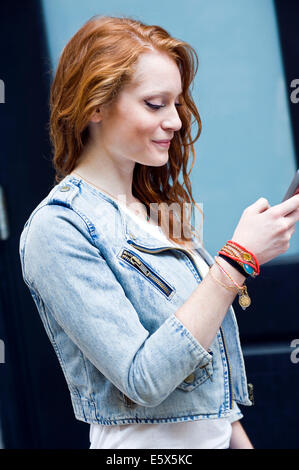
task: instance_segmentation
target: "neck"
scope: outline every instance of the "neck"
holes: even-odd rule
[[[90,153],[84,156],[84,160],[81,156],[79,162],[71,173],[79,175],[88,182],[118,199],[120,199],[126,203],[129,204],[137,200],[132,193],[132,189],[133,173],[135,162],[127,160],[121,164],[117,164],[115,160],[104,155],[98,155],[95,157]]]
[[[144,219],[145,216],[147,221],[149,221],[149,218],[146,212],[146,208],[142,205],[140,201],[132,196],[133,200],[129,200],[124,194],[114,194],[106,189],[95,182],[95,178],[90,179],[85,176],[85,173],[80,167],[78,171],[76,166],[76,171],[74,170],[70,173],[80,177],[88,183],[92,185],[96,188],[103,191],[113,198],[117,199],[120,202],[125,206],[129,207],[135,214],[140,216]],[[80,169],[80,174],[79,172]]]

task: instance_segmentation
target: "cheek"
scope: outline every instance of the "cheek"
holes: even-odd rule
[[[139,109],[135,109],[127,112],[125,116],[121,116],[118,128],[122,134],[132,139],[154,139],[156,134],[158,134],[157,130],[159,126],[159,122],[156,116],[150,113],[142,111]]]
[[[138,119],[133,123],[132,130],[134,129],[135,134],[137,138],[141,139],[143,139],[141,138],[153,140],[158,133],[157,130],[159,126],[158,122],[154,119],[147,116],[143,118],[145,119]]]

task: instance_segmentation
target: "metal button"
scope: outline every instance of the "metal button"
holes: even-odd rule
[[[70,190],[70,186],[66,185],[64,187],[63,185],[60,189],[60,191],[64,192],[65,191],[69,191]]]
[[[190,375],[185,378],[184,382],[188,383],[192,383],[195,379],[195,375],[196,374],[192,373]]]

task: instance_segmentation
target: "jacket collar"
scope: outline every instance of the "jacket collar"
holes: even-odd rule
[[[120,206],[119,208],[125,233],[127,242],[142,246],[142,247],[152,251],[158,250],[162,248],[169,248],[173,249],[176,248],[171,242],[163,241],[158,238],[159,237],[155,238],[153,234],[149,232],[149,233],[132,217],[124,212]],[[199,253],[210,267],[214,262],[213,258],[203,246],[196,242],[194,249]],[[196,240],[195,236],[193,236],[193,240]],[[157,229],[162,232],[162,229]],[[177,248],[180,249],[179,245]],[[180,248],[184,249],[183,247]]]
[[[118,202],[107,194],[103,192],[83,179],[73,175],[68,175],[64,178],[63,183],[67,180],[71,180],[77,184],[81,181],[94,192],[98,194],[103,199],[117,208],[120,214],[123,233],[128,243],[135,244],[154,252],[166,248],[174,249],[175,248],[171,242],[164,241],[165,243],[144,228],[135,219],[133,215],[131,216],[126,212]],[[207,263],[210,266],[215,263],[212,257],[208,252],[196,239],[194,235],[193,240],[196,241],[194,249],[198,252]]]

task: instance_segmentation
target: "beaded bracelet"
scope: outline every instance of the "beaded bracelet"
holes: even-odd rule
[[[220,251],[218,254],[220,255],[218,256],[225,256],[225,257],[238,265],[239,268],[241,273],[246,277],[250,276],[254,277],[255,276],[255,272],[252,267],[248,266],[245,267],[245,265],[244,261],[240,261],[240,254],[238,251],[226,244]],[[250,270],[251,274],[247,271]]]
[[[252,277],[256,277],[260,271],[259,264],[256,258],[253,254],[237,243],[229,240],[222,248],[218,253],[219,255],[223,255],[232,260],[236,261],[242,268],[244,272]]]
[[[215,277],[212,273],[211,269],[213,265],[209,267],[210,271],[209,271],[212,278],[220,285],[224,287],[228,290],[237,290],[235,289],[239,290],[234,286],[229,286],[223,283],[219,280],[216,278]]]
[[[231,240],[230,239],[227,243],[230,247],[236,250],[240,253],[242,260],[246,262],[245,267],[248,268],[249,266],[253,268],[255,272],[256,275],[258,275],[260,271],[259,263],[258,263],[257,259],[254,254],[237,243]],[[251,274],[250,270],[247,271]]]
[[[235,249],[231,249],[229,245],[225,245],[219,252],[219,254],[223,254],[234,260],[242,267],[243,271],[253,277],[256,277],[258,273],[257,269],[252,266],[248,264],[247,259],[245,261],[243,257],[247,258],[247,253],[243,253]]]
[[[232,266],[241,274],[245,276],[246,278],[250,277],[250,274],[246,272],[241,264],[233,259],[229,256],[222,254],[219,251],[218,256],[224,259]]]
[[[244,310],[251,305],[251,300],[248,294],[246,285],[241,286],[235,282],[217,260],[216,256],[214,257],[215,261],[219,267],[229,278],[233,283],[236,288],[237,288],[239,297],[239,303],[243,310]]]

